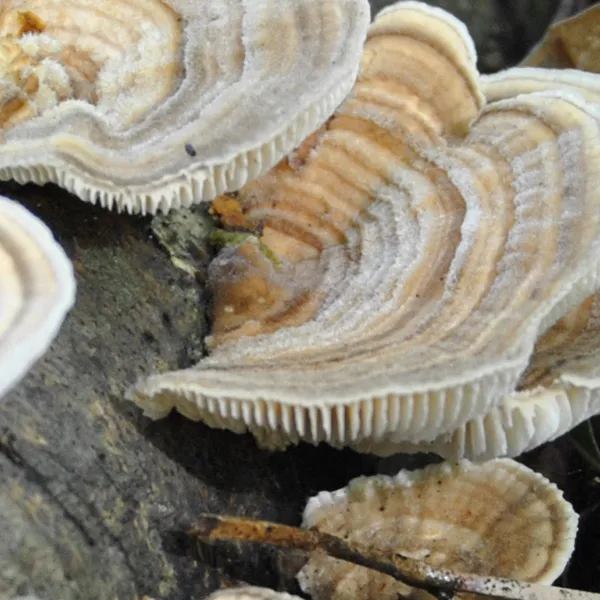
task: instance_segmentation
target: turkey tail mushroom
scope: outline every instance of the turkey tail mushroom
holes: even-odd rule
[[[496,409],[515,392],[540,333],[596,289],[600,228],[600,109],[570,85],[564,84],[484,103],[471,42],[461,24],[445,12],[414,2],[399,2],[381,13],[369,30],[358,79],[348,98],[297,161],[287,161],[241,190],[238,199],[246,219],[262,233],[237,247],[226,248],[211,267],[211,285],[215,296],[212,354],[193,369],[152,376],[138,383],[130,396],[153,418],[162,417],[175,407],[191,418],[239,432],[250,430],[264,447],[279,448],[301,440],[372,448],[433,441]]]
[[[389,554],[422,560],[433,568],[464,574],[515,579],[523,582],[551,584],[564,569],[573,551],[577,526],[577,516],[556,486],[537,473],[510,459],[498,459],[479,465],[463,461],[457,464],[433,465],[418,471],[402,471],[395,476],[359,477],[340,490],[320,493],[309,500],[304,512],[303,526],[334,535],[361,546]],[[394,600],[399,597],[428,598],[432,596],[385,575],[315,552],[298,575],[301,588],[315,600]],[[475,599],[475,595],[460,593],[456,597]]]
[[[6,0],[0,9],[0,129],[4,137],[0,149],[0,178],[40,184],[54,182],[87,201],[131,212],[153,213],[212,199],[220,193],[234,190],[268,170],[330,116],[353,85],[369,17],[368,0],[150,0]]]
[[[519,383],[519,389],[490,412],[472,420],[451,434],[442,436],[428,444],[399,444],[388,441],[375,447],[367,443],[357,446],[357,450],[374,452],[380,455],[392,454],[400,451],[411,452],[433,452],[448,459],[464,457],[473,460],[484,460],[500,456],[516,456],[562,435],[593,415],[600,413],[600,293],[596,293],[568,313],[539,339],[529,365]]]

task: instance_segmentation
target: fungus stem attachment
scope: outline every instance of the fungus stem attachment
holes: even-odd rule
[[[440,600],[451,598],[455,593],[466,592],[489,598],[499,598],[505,600],[600,600],[600,594],[525,582],[484,575],[459,574],[444,569],[434,568],[423,561],[397,554],[391,555],[363,545],[345,541],[335,536],[312,529],[304,529],[276,523],[245,518],[207,514],[202,514],[189,532],[191,536],[209,541],[255,542],[308,552],[321,551],[332,557],[388,575],[408,585],[425,590]]]

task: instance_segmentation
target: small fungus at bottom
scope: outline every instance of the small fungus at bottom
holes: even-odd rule
[[[217,591],[209,596],[206,600],[302,600],[297,596],[283,592],[279,592],[266,588],[251,586],[246,587],[232,588]]]
[[[577,526],[577,516],[556,486],[537,473],[510,459],[496,459],[479,465],[464,461],[430,466],[418,471],[402,471],[395,476],[360,477],[351,481],[345,488],[332,492],[322,492],[309,500],[304,512],[303,525],[382,551],[422,560],[436,568],[448,569],[453,572],[515,579],[525,582],[550,584],[560,575],[573,551]],[[301,588],[315,600],[395,600],[400,597],[431,597],[425,592],[416,590],[390,577],[315,552],[298,576]]]

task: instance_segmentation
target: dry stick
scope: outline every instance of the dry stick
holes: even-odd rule
[[[259,520],[206,514],[200,516],[199,520],[189,532],[192,536],[212,541],[260,542],[265,544],[311,552],[319,550],[334,558],[342,560],[389,575],[395,579],[413,587],[421,588],[438,597],[442,591],[446,597],[457,592],[468,592],[487,597],[491,596],[505,600],[600,600],[600,594],[488,576],[470,574],[461,576],[448,570],[435,568],[422,561],[396,554],[391,556],[376,549],[345,541],[335,536],[312,529],[303,529]]]

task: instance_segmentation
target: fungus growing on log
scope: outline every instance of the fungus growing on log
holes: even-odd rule
[[[512,84],[485,103],[495,80],[478,78],[472,41],[461,23],[443,11],[417,2],[400,2],[381,12],[369,30],[356,86],[332,118],[299,152],[300,160],[286,160],[264,176],[242,188],[237,197],[244,217],[256,233],[237,246],[225,248],[210,267],[210,283],[214,300],[212,355],[191,369],[152,376],[138,383],[131,396],[153,418],[165,416],[174,406],[189,417],[239,432],[250,430],[264,447],[281,448],[301,440],[389,452],[409,444],[433,442],[498,408],[516,392],[540,334],[597,288],[600,241],[600,110],[595,101],[600,79],[571,73],[552,81],[531,70],[532,89],[521,94],[523,69],[497,76]]]

